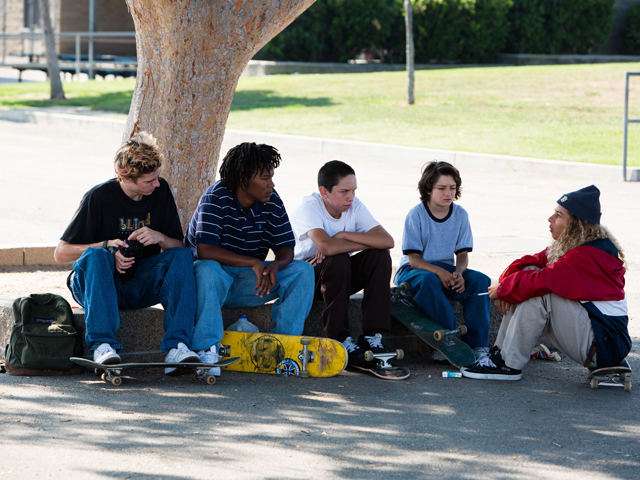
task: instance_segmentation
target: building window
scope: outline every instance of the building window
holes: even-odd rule
[[[40,8],[38,0],[24,0],[24,28],[29,29],[40,29]]]

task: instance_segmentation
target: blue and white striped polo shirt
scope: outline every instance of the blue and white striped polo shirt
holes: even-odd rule
[[[191,249],[194,259],[197,259],[197,243],[217,246],[234,253],[264,260],[270,249],[275,252],[284,247],[295,248],[295,241],[289,219],[282,201],[274,189],[268,203],[257,201],[246,213],[238,202],[236,195],[218,181],[207,189],[201,198],[188,227],[184,242],[185,246]]]

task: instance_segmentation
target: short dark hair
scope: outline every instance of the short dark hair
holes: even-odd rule
[[[420,198],[422,202],[428,202],[435,183],[442,176],[450,176],[455,180],[456,186],[456,193],[453,200],[458,200],[462,193],[461,180],[460,174],[457,168],[447,162],[439,161],[433,161],[426,164],[423,168],[421,178],[418,185],[418,190],[420,194]]]
[[[355,170],[347,164],[338,160],[333,160],[324,164],[320,169],[318,173],[318,187],[325,187],[330,193],[333,187],[339,183],[342,178],[351,175],[355,175]]]
[[[269,145],[244,142],[230,149],[224,158],[219,172],[221,181],[224,186],[230,190],[235,192],[239,187],[247,188],[251,179],[258,173],[265,171],[275,170],[279,165],[281,161],[281,157],[277,149]]]

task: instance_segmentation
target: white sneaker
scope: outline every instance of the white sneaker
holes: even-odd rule
[[[218,353],[217,345],[213,345],[209,350],[198,351],[198,355],[201,363],[205,363],[210,364],[216,363],[222,358]],[[221,367],[211,367],[208,372],[207,375],[219,377],[221,374]]]
[[[170,350],[165,359],[165,363],[196,363],[200,362],[199,357],[196,353],[192,351],[183,343],[179,343],[177,347]],[[173,373],[178,369],[174,367],[165,368],[165,374],[168,375]]]
[[[94,350],[93,358],[94,356],[94,362],[106,365],[118,364],[121,363],[121,358],[109,343],[103,343]]]
[[[476,361],[479,360],[484,357],[489,355],[490,350],[489,347],[475,347],[473,350],[476,360]]]

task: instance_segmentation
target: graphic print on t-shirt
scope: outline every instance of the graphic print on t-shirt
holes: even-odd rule
[[[146,219],[138,219],[137,217],[133,218],[128,218],[120,217],[119,222],[120,220],[119,228],[120,232],[132,232],[136,230],[140,229],[151,224],[151,212],[148,212]]]

